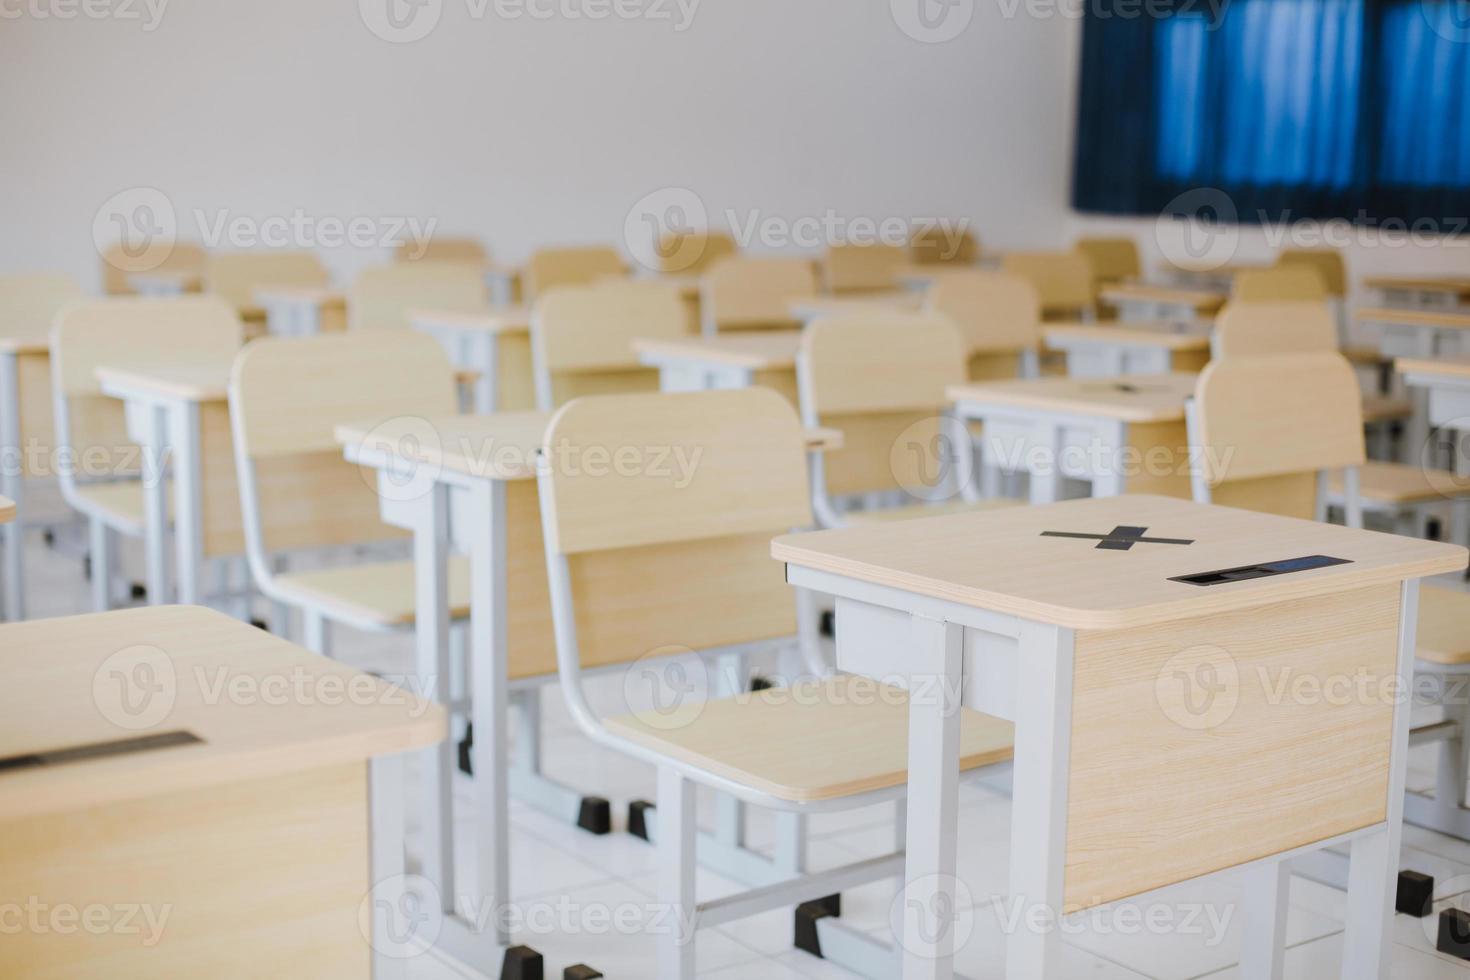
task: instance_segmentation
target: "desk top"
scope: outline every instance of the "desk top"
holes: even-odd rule
[[[203,274],[198,271],[187,271],[155,270],[135,273],[128,276],[128,282],[136,288],[143,286],[158,286],[170,288],[185,292],[196,291],[203,285]]]
[[[360,423],[335,426],[334,438],[345,446],[363,446],[387,448],[398,458],[471,476],[508,481],[535,479],[537,456],[554,413],[534,411],[509,411],[483,415],[462,415],[431,419],[397,418],[378,424]],[[842,447],[842,433],[828,428],[806,429],[808,450],[829,451]]]
[[[1470,313],[1445,310],[1402,308],[1365,308],[1355,311],[1355,318],[1358,322],[1451,329],[1470,329]]]
[[[1447,379],[1470,380],[1470,355],[1461,355],[1436,358],[1419,358],[1405,357],[1395,359],[1395,368],[1398,373],[1408,375],[1435,376]]]
[[[1113,378],[1084,378],[1054,377],[975,383],[950,387],[945,394],[952,401],[1035,409],[1109,418],[1136,423],[1183,421],[1185,401],[1194,394],[1198,374],[1176,372],[1150,375],[1123,375]]]
[[[788,306],[788,311],[793,318],[804,321],[812,320],[820,317],[893,311],[916,312],[923,306],[924,294],[913,291],[898,291],[859,296],[830,297],[795,301]]]
[[[16,515],[17,509],[15,502],[6,497],[0,496],[0,524],[6,523],[13,520]]]
[[[1046,342],[1051,347],[1064,347],[1076,344],[1111,344],[1162,348],[1174,351],[1208,350],[1210,346],[1209,325],[1207,321],[1197,321],[1204,325],[1203,333],[1196,329],[1177,330],[1170,321],[1121,321],[1119,325],[1072,323],[1045,325],[1043,335]]]
[[[792,330],[773,330],[723,333],[712,337],[695,336],[669,339],[635,338],[632,342],[633,351],[640,356],[661,360],[693,361],[714,365],[755,370],[792,369],[801,343],[801,332]]]
[[[1470,296],[1470,277],[1446,276],[1442,277],[1384,276],[1364,277],[1363,284],[1366,288],[1381,290],[1400,290],[1418,292],[1442,292]]]
[[[279,303],[311,305],[325,309],[346,309],[346,294],[342,290],[328,287],[272,286],[264,286],[254,290],[253,297],[256,303],[263,307]]]
[[[12,337],[0,336],[0,353],[7,354],[13,353],[19,355],[45,353],[49,352],[49,340],[46,336],[32,337]]]
[[[103,365],[96,367],[95,374],[106,393],[115,397],[125,397],[135,393],[150,396],[198,402],[222,402],[228,399],[228,385],[233,358],[226,360],[200,360],[196,359],[162,362],[145,367],[116,368]]]
[[[1140,302],[1190,307],[1198,313],[1207,314],[1215,312],[1224,306],[1227,298],[1225,294],[1217,291],[1196,289],[1184,289],[1162,286],[1133,283],[1114,286],[1103,289],[1100,294],[1102,301],[1114,304]]]
[[[444,709],[347,666],[309,652],[260,629],[202,607],[160,606],[0,625],[0,659],[9,681],[0,691],[0,758],[55,753],[72,748],[183,731],[203,740],[171,747],[0,769],[0,820],[67,810],[351,762],[428,746],[446,735]]]
[[[922,595],[1076,629],[1121,629],[1213,614],[1463,569],[1469,554],[1464,547],[1162,497],[1125,495],[995,511],[982,511],[776,537],[771,552],[777,560]],[[1208,585],[1188,584],[1174,578],[1306,557],[1325,556],[1347,560],[1343,564]],[[1139,528],[1144,539],[1131,542],[1116,535]],[[1109,534],[1123,544],[1103,548]]]
[[[414,309],[408,311],[408,318],[415,328],[430,330],[450,330],[499,334],[506,333],[527,333],[531,328],[532,310],[526,306],[506,306],[473,313],[457,311],[428,309]]]

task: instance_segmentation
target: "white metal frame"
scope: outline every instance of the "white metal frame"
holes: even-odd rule
[[[499,410],[500,339],[503,331],[498,330],[440,326],[430,321],[413,321],[413,329],[438,339],[454,368],[476,372],[477,376],[470,390],[467,408],[475,414],[489,414]]]
[[[1096,415],[994,404],[974,399],[964,399],[954,404],[954,414],[963,421],[983,422],[981,482],[981,498],[999,496],[998,478],[1007,454],[1000,445],[1002,440],[1023,438],[1029,447],[1044,447],[1047,467],[1045,473],[1028,470],[1030,502],[1034,504],[1050,503],[1060,499],[1063,478],[1091,482],[1091,496],[1107,497],[1120,495],[1126,491],[1127,475],[1122,464],[1122,457],[1128,445],[1128,422]],[[1111,465],[1099,470],[1062,470],[1062,463],[1068,459],[1063,442],[1068,433],[1083,433],[1097,451],[1084,454],[1084,462],[1110,459]],[[1024,462],[1033,458],[1030,450],[1010,454]]]
[[[0,569],[0,584],[4,587],[0,599],[0,620],[19,621],[25,618],[24,545],[26,506],[24,501],[26,477],[21,432],[19,378],[19,353],[12,349],[0,349],[0,494],[10,499],[16,506],[16,513],[11,521],[0,526],[0,543],[3,547],[3,565]]]

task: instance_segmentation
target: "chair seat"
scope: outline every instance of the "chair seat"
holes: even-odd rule
[[[1426,586],[1420,588],[1416,655],[1421,660],[1444,665],[1470,664],[1470,593],[1449,589]]]
[[[607,719],[608,730],[674,760],[725,777],[784,800],[796,802],[835,799],[899,785],[907,780],[908,692],[860,676],[842,675],[801,685],[702,703],[692,719],[649,712]],[[1010,759],[1013,749],[1012,723],[968,709],[962,709],[960,759],[963,770]]]
[[[122,533],[136,537],[143,533],[145,518],[144,492],[142,482],[135,480],[117,482],[77,484],[75,493],[88,516],[95,516],[108,526]],[[172,507],[172,493],[166,495],[171,517]]]
[[[385,627],[408,626],[415,622],[415,565],[411,560],[362,564],[278,575],[273,581],[291,600],[323,609],[329,617],[370,623]],[[470,600],[470,566],[466,557],[452,557],[448,564],[448,587],[450,615],[454,618],[468,617]]]
[[[1374,461],[1368,461],[1360,467],[1360,490],[1365,506],[1380,505],[1401,505],[1440,501],[1470,496],[1470,483],[1448,471],[1422,468],[1415,465]],[[1334,470],[1329,483],[1332,494],[1339,495],[1344,491],[1341,473]]]
[[[1412,415],[1413,407],[1411,401],[1405,398],[1396,398],[1378,395],[1365,395],[1362,404],[1364,422],[1369,423],[1407,419]]]
[[[975,502],[957,500],[934,504],[918,503],[898,507],[844,512],[843,517],[851,523],[867,523],[899,521],[1018,506],[1024,505],[1024,501],[1007,498],[997,498]]]

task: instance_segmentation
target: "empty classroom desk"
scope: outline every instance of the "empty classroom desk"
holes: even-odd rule
[[[346,295],[340,290],[324,287],[261,287],[254,290],[253,301],[265,311],[267,332],[280,336],[309,336],[324,331],[346,329]]]
[[[909,706],[906,883],[901,911],[905,980],[951,978],[957,873],[960,704],[1016,723],[1008,895],[1033,927],[1007,934],[1005,976],[1011,980],[1062,978],[1060,915],[1229,869],[1245,872],[1243,977],[1279,977],[1285,937],[1290,858],[1344,843],[1352,849],[1341,976],[1369,980],[1388,976],[1411,709],[1402,692],[1411,679],[1419,578],[1465,567],[1462,547],[1166,498],[1127,496],[783,536],[771,547],[792,585],[838,597],[837,666],[929,693]],[[1352,701],[1276,697],[1269,679],[1285,675],[1323,683],[1365,677],[1377,694]]]
[[[1378,348],[1385,357],[1413,359],[1419,361],[1458,354],[1467,351],[1466,339],[1470,337],[1470,314],[1434,309],[1367,308],[1356,311],[1355,318],[1359,324],[1378,329]],[[1428,439],[1430,423],[1428,419],[1427,391],[1419,390],[1412,393],[1414,408],[1404,435],[1404,449],[1408,462],[1417,460]]]
[[[1470,433],[1470,354],[1437,358],[1400,358],[1395,361],[1395,367],[1407,386],[1420,392],[1416,400],[1422,406],[1427,424],[1453,433],[1450,464],[1452,471],[1470,481],[1470,455],[1461,441]],[[1426,445],[1416,461],[1426,466],[1441,465]]]
[[[0,698],[0,894],[48,908],[101,917],[119,927],[15,931],[0,942],[0,976],[46,980],[84,976],[245,978],[262,976],[383,977],[402,969],[413,948],[401,943],[420,924],[404,902],[402,754],[444,738],[445,712],[406,691],[210,610],[172,605],[0,626],[0,657],[9,678]]]
[[[1159,493],[1188,499],[1191,491],[1188,441],[1185,426],[1185,402],[1194,392],[1197,376],[1191,372],[1096,379],[1054,378],[975,383],[949,389],[958,418],[983,422],[981,471],[986,498],[998,496],[998,470],[1028,472],[1032,503],[1049,503],[1060,498],[1062,477],[1091,482],[1093,496],[1113,496],[1124,492]]]
[[[474,373],[472,408],[476,414],[527,408],[535,403],[530,336],[533,312],[527,306],[507,306],[474,313],[440,310],[411,310],[408,315],[413,328],[437,338],[456,368]]]
[[[1101,301],[1118,309],[1120,320],[1145,319],[1165,319],[1179,321],[1191,321],[1214,316],[1226,302],[1226,293],[1214,290],[1184,289],[1142,284],[1124,284],[1101,289],[1099,297]]]
[[[1412,277],[1379,276],[1365,278],[1362,283],[1366,289],[1380,293],[1386,303],[1393,305],[1402,304],[1417,307],[1446,307],[1453,308],[1465,303],[1470,303],[1470,277]]]
[[[1151,374],[1201,370],[1210,358],[1210,321],[1183,323],[1175,321],[1130,321],[1114,325],[1086,323],[1045,325],[1043,335],[1047,348],[1065,352],[1068,375],[1072,377],[1103,377],[1128,374]]]
[[[762,385],[778,390],[796,404],[795,359],[801,343],[801,331],[773,330],[728,333],[677,340],[635,339],[633,346],[642,364],[659,369],[661,391],[680,392],[747,387],[753,385]]]

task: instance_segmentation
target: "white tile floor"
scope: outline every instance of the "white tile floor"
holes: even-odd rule
[[[654,796],[654,774],[648,767],[591,744],[569,723],[555,689],[543,691],[546,767],[550,775],[613,801],[615,833],[598,838],[512,803],[513,902],[527,924],[515,937],[544,954],[548,979],[583,961],[614,979],[653,976],[653,938],[641,930],[655,900],[656,865],[652,848],[622,831],[627,800]],[[1122,980],[1236,977],[1242,913],[1238,886],[1223,875],[1206,883],[1179,886],[1067,922],[1065,977]],[[1005,895],[1009,817],[1004,777],[992,774],[968,781],[962,790],[960,874],[971,895],[960,921],[969,934],[958,953],[958,970],[974,978],[1001,978],[1005,907],[994,908],[991,897]],[[699,975],[727,979],[848,978],[850,974],[792,948],[791,914],[781,910],[699,934]],[[1297,877],[1292,884],[1286,976],[1299,980],[1335,977],[1340,959],[1343,895],[1331,888]],[[838,864],[891,848],[891,807],[812,818],[810,857],[815,866]],[[31,616],[57,616],[89,611],[78,556],[46,548],[34,532],[27,548]],[[1470,844],[1413,827],[1406,829],[1402,866],[1435,875],[1437,906],[1470,908]],[[1395,922],[1393,980],[1466,980],[1470,965],[1434,951],[1434,917],[1420,921],[1399,915]],[[339,632],[336,649],[341,658],[365,669],[398,673],[410,667],[410,639]],[[862,931],[885,936],[894,887],[881,883],[843,893],[843,920]],[[422,956],[410,968],[416,980],[455,980],[461,972]],[[1415,750],[1409,782],[1419,789],[1432,784],[1432,750]],[[459,776],[457,830],[462,836],[471,828],[470,780]],[[749,838],[756,847],[770,844],[770,820],[754,813]],[[735,887],[711,873],[700,874],[701,898]],[[608,699],[622,699],[620,679],[608,676],[598,681]]]

